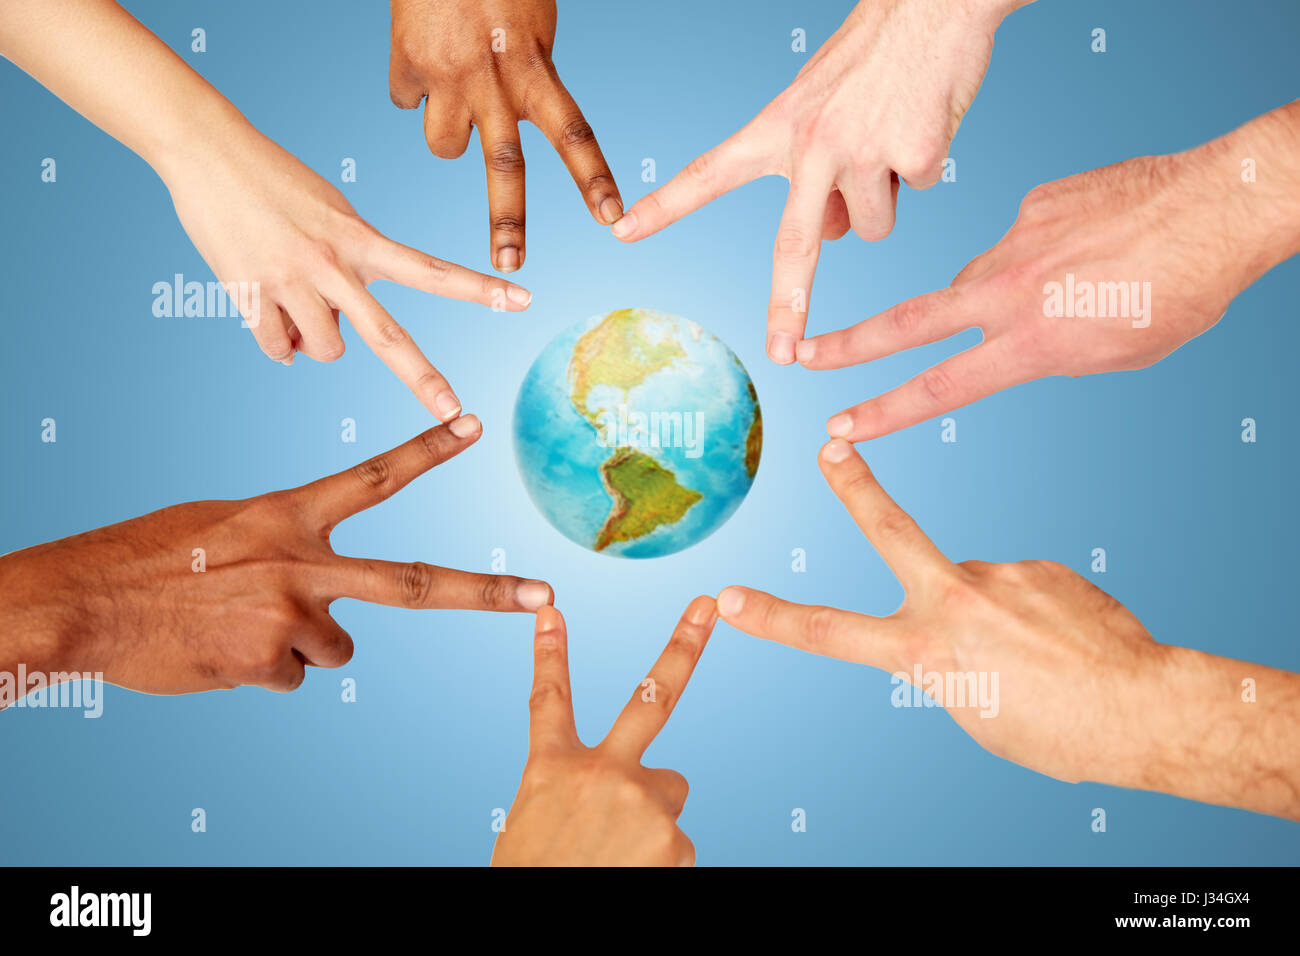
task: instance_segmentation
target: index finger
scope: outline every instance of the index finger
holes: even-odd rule
[[[558,153],[583,196],[591,214],[599,222],[611,226],[623,213],[622,198],[594,134],[577,104],[552,69],[546,81],[538,103],[529,109],[528,118],[539,127]]]
[[[478,272],[433,256],[385,237],[381,236],[366,260],[373,278],[391,281],[439,296],[477,303],[501,311],[523,311],[531,301],[532,293],[516,284]]]
[[[859,527],[897,576],[905,591],[943,571],[954,567],[920,528],[912,517],[896,504],[880,485],[868,466],[853,446],[843,439],[834,439],[823,446],[819,458],[820,467],[828,483]]]
[[[612,232],[616,238],[629,242],[641,239],[653,234],[726,193],[759,177],[764,172],[765,150],[751,123],[712,149],[698,157],[660,187],[637,201],[614,226]]]
[[[752,636],[780,643],[805,652],[882,668],[895,662],[897,622],[890,618],[880,618],[824,606],[813,606],[791,603],[759,590],[730,585],[718,595],[719,614],[727,624]]]
[[[439,420],[445,422],[455,418],[460,412],[461,404],[445,378],[420,350],[408,331],[392,317],[364,287],[358,286],[332,295],[332,299],[347,316],[362,339],[380,359],[408,388],[426,409]]]
[[[386,500],[418,476],[458,454],[476,441],[481,434],[481,424],[475,415],[464,415],[447,424],[437,426],[401,445],[345,471],[315,481],[294,490],[316,521],[328,529],[350,516]]]
[[[642,755],[666,723],[690,677],[716,622],[717,610],[713,598],[701,596],[693,600],[682,616],[669,642],[646,679],[641,682],[600,746],[620,756],[639,762]]]
[[[534,641],[534,676],[529,702],[530,715],[529,736],[529,755],[545,751],[571,747],[579,743],[573,714],[567,651],[567,632],[562,614],[550,605],[539,608],[536,618]]]

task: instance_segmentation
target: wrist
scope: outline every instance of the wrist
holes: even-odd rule
[[[70,612],[70,601],[61,600],[62,589],[54,583],[35,580],[24,557],[28,552],[15,552],[0,558],[0,671],[15,675],[21,666],[28,672],[48,673],[65,670],[76,665],[78,643]]]
[[[174,122],[160,123],[156,136],[138,152],[168,185],[184,176],[186,171],[211,162],[213,158],[242,153],[264,138],[232,103],[218,95],[204,103],[198,111],[188,111]]]

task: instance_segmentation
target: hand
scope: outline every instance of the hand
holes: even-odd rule
[[[767,335],[767,354],[780,365],[795,362],[795,344],[802,339],[821,240],[839,238],[850,225],[860,238],[879,241],[893,229],[899,177],[914,188],[925,189],[939,181],[949,145],[979,88],[991,54],[994,32],[1005,15],[1029,0],[861,0],[846,20],[799,72],[792,84],[740,131],[694,161],[662,187],[635,203],[613,229],[614,236],[630,242],[649,236],[723,194],[761,176],[779,174],[790,180],[790,191],[775,243]]]
[[[79,112],[149,162],[169,187],[180,221],[268,356],[289,365],[298,350],[320,362],[338,359],[345,347],[338,329],[339,310],[346,313],[363,340],[441,421],[457,416],[461,404],[446,381],[403,329],[365,289],[374,280],[390,280],[443,296],[477,302],[504,311],[521,311],[531,299],[526,290],[432,257],[387,239],[361,219],[336,189],[258,131],[227,100],[155,36],[112,0],[70,0],[54,5],[39,0],[9,0],[0,6],[0,52]]]
[[[713,599],[699,596],[688,606],[671,639],[646,680],[640,683],[605,739],[594,748],[585,747],[577,737],[571,700],[565,623],[560,613],[550,606],[538,610],[534,645],[535,669],[530,705],[529,755],[517,796],[494,848],[492,865],[610,866],[694,865],[694,847],[676,823],[688,794],[688,782],[674,770],[643,768],[641,757],[667,721],[691,675],[718,618]]]
[[[874,438],[947,412],[1014,385],[1049,375],[1080,375],[1150,366],[1216,323],[1243,288],[1300,248],[1300,214],[1295,177],[1287,173],[1300,159],[1300,104],[1292,104],[1190,153],[1134,159],[1037,187],[1025,198],[1014,226],[997,245],[965,266],[949,288],[909,300],[852,327],[805,340],[797,348],[798,361],[808,369],[833,369],[861,363],[940,340],[977,325],[985,333],[982,343],[945,360],[897,388],[831,417],[826,427],[831,436],[857,442]],[[1273,173],[1269,182],[1243,183],[1241,156],[1254,156]]]
[[[446,262],[386,238],[358,216],[339,191],[269,139],[238,123],[231,137],[242,137],[242,147],[198,152],[160,166],[183,227],[217,277],[243,290],[240,310],[264,353],[289,366],[296,351],[326,363],[342,356],[345,345],[338,326],[340,310],[346,313],[361,338],[438,420],[450,421],[462,406],[447,380],[423,354],[411,336],[365,288],[376,280],[389,280],[441,296],[475,302],[503,311],[520,311],[528,305],[532,295],[522,288]]]
[[[949,562],[909,516],[890,499],[850,444],[837,438],[823,447],[819,463],[828,483],[903,585],[906,599],[892,617],[880,618],[831,608],[796,605],[749,588],[727,587],[717,598],[721,619],[747,633],[815,653],[889,670],[908,700],[917,681],[987,751],[1067,782],[1090,780],[1164,792],[1300,818],[1300,771],[1293,758],[1300,741],[1300,676],[1156,643],[1134,615],[1112,598],[1061,564],[1037,561],[1003,564]],[[1268,688],[1255,702],[1243,703],[1241,692],[1245,676]]]
[[[560,80],[551,59],[557,16],[554,0],[391,0],[392,28],[389,89],[393,102],[402,109],[415,109],[426,95],[424,131],[431,152],[445,160],[461,156],[467,147],[472,126],[478,127],[487,173],[492,263],[500,272],[514,272],[525,259],[525,170],[517,124],[524,119],[539,127],[562,158],[597,222],[613,224],[623,213],[621,196],[589,124]]]
[[[278,691],[292,691],[304,680],[304,666],[339,667],[352,658],[353,641],[328,613],[333,600],[344,597],[401,607],[531,611],[551,601],[551,590],[544,582],[446,569],[421,563],[400,563],[336,556],[329,544],[330,532],[343,520],[388,498],[416,477],[463,451],[482,434],[477,418],[468,414],[349,470],[302,487],[239,501],[210,501],[182,504],[112,526],[3,556],[0,563],[0,632],[8,638],[0,649],[0,664],[26,663],[29,670],[102,672],[107,682],[148,693],[177,694],[254,684]]]

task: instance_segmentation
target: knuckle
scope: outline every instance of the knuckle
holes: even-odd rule
[[[890,313],[889,322],[893,332],[901,338],[909,338],[918,331],[924,320],[924,311],[916,299],[912,299],[899,304]]]
[[[1019,211],[1021,216],[1032,216],[1055,197],[1057,190],[1056,182],[1050,182],[1036,186],[1027,193],[1021,203]]]
[[[393,480],[394,472],[393,466],[386,455],[381,455],[356,465],[353,469],[353,474],[364,486],[378,490],[385,490]]]
[[[423,93],[418,93],[390,84],[390,99],[394,106],[404,110],[416,109],[423,97]]]
[[[634,804],[642,802],[646,796],[646,789],[641,782],[631,777],[623,776],[615,786],[615,801],[626,804]]]
[[[784,224],[779,229],[777,239],[777,252],[782,258],[799,260],[809,258],[817,249],[817,243],[811,235],[801,226],[790,224]]]
[[[551,680],[543,680],[536,683],[532,689],[529,699],[530,709],[557,703],[567,703],[569,696],[568,689],[558,682]]]
[[[811,644],[821,646],[829,643],[835,629],[835,615],[831,608],[822,606],[814,609],[808,620],[806,635]]]
[[[479,599],[485,607],[505,607],[514,605],[515,579],[507,576],[490,575],[479,583]]]
[[[308,255],[311,265],[318,269],[337,269],[340,265],[340,256],[332,243],[322,240],[314,240],[309,244]]]
[[[424,454],[428,460],[436,464],[443,460],[444,455],[441,443],[446,430],[434,428],[422,433],[418,438]]]
[[[490,224],[493,231],[501,233],[508,233],[512,235],[519,235],[525,231],[525,219],[522,214],[518,215],[505,213],[492,216]]]
[[[654,683],[654,694],[652,699],[646,701],[644,697],[644,683],[638,686],[635,692],[636,699],[649,703],[661,710],[670,710],[676,699],[676,691],[669,685],[656,679]]]
[[[417,376],[412,387],[416,393],[424,393],[438,391],[445,387],[445,379],[435,370],[429,369]]]
[[[345,632],[339,635],[337,643],[337,662],[333,666],[339,667],[345,665],[351,661],[355,652],[355,644],[351,636]]]
[[[665,649],[670,655],[678,656],[691,660],[697,659],[703,651],[703,643],[698,634],[698,629],[691,625],[687,625],[680,628],[670,639]]]
[[[448,262],[439,258],[425,254],[421,254],[419,258],[419,264],[422,270],[428,273],[434,280],[440,280],[444,278],[449,274],[451,267]]]
[[[949,373],[940,367],[936,366],[925,371],[921,376],[920,383],[925,394],[936,404],[946,403],[954,393],[955,385]]]
[[[876,520],[876,531],[880,538],[886,540],[899,540],[910,536],[916,533],[918,528],[914,519],[908,514],[900,509],[893,509]]]
[[[683,170],[683,175],[697,185],[705,185],[711,183],[714,179],[716,162],[711,153],[704,153],[692,160]]]
[[[378,344],[384,348],[395,348],[408,341],[409,336],[405,328],[395,321],[390,320],[381,325],[377,330],[376,337]]]
[[[487,158],[487,164],[489,168],[496,172],[504,174],[517,174],[523,172],[525,163],[522,149],[519,143],[508,141],[495,143],[488,151]]]
[[[562,143],[567,147],[584,147],[595,143],[595,135],[589,123],[582,116],[578,115],[570,118],[563,122],[560,135]]]
[[[421,605],[427,600],[433,588],[435,577],[434,569],[429,565],[422,562],[410,562],[402,566],[400,588],[403,601],[409,605]]]

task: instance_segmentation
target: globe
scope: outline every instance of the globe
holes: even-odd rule
[[[516,402],[513,431],[517,465],[530,497],[547,521],[570,540],[601,554],[630,558],[656,558],[688,548],[716,530],[735,512],[751,486],[758,467],[762,442],[761,412],[754,386],[741,362],[722,341],[694,322],[652,309],[621,309],[580,322],[555,337],[541,352],[524,379]]]

